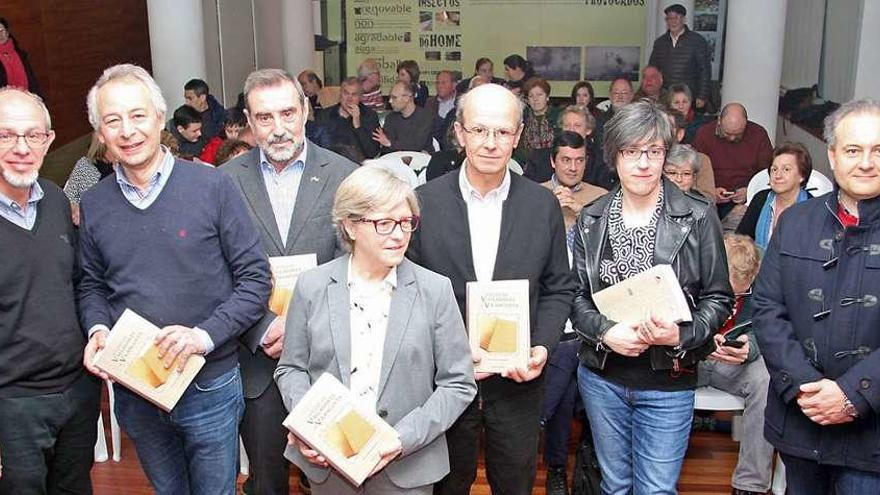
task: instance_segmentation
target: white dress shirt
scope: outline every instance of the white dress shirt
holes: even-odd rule
[[[472,256],[477,281],[492,281],[495,263],[498,250],[500,235],[503,203],[508,197],[510,186],[510,171],[505,169],[505,175],[499,187],[482,196],[469,182],[466,174],[467,160],[464,161],[459,174],[459,184],[462,196],[467,206],[467,210]]]
[[[304,143],[302,151],[279,172],[275,168],[268,160],[263,150],[260,150],[260,166],[265,185],[279,232],[282,243],[286,246],[290,225],[307,155],[307,143]]]

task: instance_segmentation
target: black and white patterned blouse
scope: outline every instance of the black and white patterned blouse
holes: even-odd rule
[[[599,265],[599,275],[601,280],[610,286],[649,269],[653,266],[653,255],[657,230],[657,225],[663,205],[663,191],[662,184],[659,197],[650,221],[647,225],[629,228],[625,226],[622,215],[622,191],[618,190],[613,198],[609,207],[607,234],[607,241],[602,258]],[[610,243],[610,253],[608,248]]]

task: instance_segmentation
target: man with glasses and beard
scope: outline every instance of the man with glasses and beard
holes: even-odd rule
[[[258,146],[220,169],[232,176],[248,207],[248,211],[260,235],[263,250],[269,257],[308,254],[315,254],[319,265],[328,262],[343,252],[330,216],[336,190],[344,178],[357,167],[354,163],[305,139],[305,127],[308,113],[307,98],[298,81],[285,71],[278,69],[264,69],[251,73],[244,84],[245,112]],[[288,494],[288,462],[283,456],[287,441],[286,430],[282,424],[287,412],[272,376],[282,351],[286,319],[266,308],[259,322],[241,336],[239,350],[246,407],[241,429],[242,438],[252,467],[247,492],[255,495]]]

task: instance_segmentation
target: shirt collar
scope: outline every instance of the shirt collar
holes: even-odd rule
[[[349,255],[348,262],[348,284],[349,288],[360,288],[369,287],[374,285],[355,275],[352,266],[353,255]],[[393,266],[389,272],[383,280],[381,284],[381,288],[395,289],[397,285],[397,281],[396,266]]]
[[[302,149],[299,155],[295,156],[285,167],[282,171],[282,173],[289,170],[299,162],[304,165],[307,158],[308,146],[308,142],[304,140]],[[270,169],[274,172],[275,170],[274,166],[269,161],[264,151],[261,147],[259,150],[260,162],[262,167]]]
[[[35,181],[30,188],[29,196],[27,201],[28,207],[40,201],[44,196],[44,192],[38,181]],[[0,193],[0,204],[5,205],[8,209],[16,211],[21,211],[23,206],[19,204],[1,192]]]
[[[554,189],[559,186],[562,185],[558,180],[556,174],[554,173],[551,177],[551,183]],[[577,192],[582,188],[583,182],[580,182],[573,187],[569,187],[569,189],[573,192]]]
[[[173,166],[175,158],[168,148],[164,145],[160,145],[160,151],[164,153],[161,163],[153,176],[151,177],[147,187],[149,188],[160,182],[160,180],[168,174]],[[117,162],[113,166],[115,173],[116,180],[118,184],[138,190],[140,189],[128,180],[124,167]]]
[[[509,192],[511,179],[509,169],[505,169],[505,174],[501,184],[496,188],[483,195],[476,189],[472,185],[467,178],[466,171],[468,161],[466,157],[462,164],[459,175],[459,185],[463,196],[466,201],[473,198],[484,200],[493,197],[497,197],[503,201],[507,199]]]

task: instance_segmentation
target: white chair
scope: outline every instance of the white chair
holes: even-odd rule
[[[524,171],[522,167],[515,159],[511,158],[508,163],[507,166],[509,170],[519,175],[523,175]]]
[[[606,113],[611,106],[611,101],[612,100],[608,99],[601,102],[596,105],[597,110],[599,110]]]
[[[423,169],[426,168],[431,158],[430,154],[421,152],[405,151],[396,151],[381,156],[377,159],[395,160],[399,161],[417,173]]]
[[[694,408],[698,410],[719,411],[734,411],[735,413],[733,420],[732,431],[732,438],[737,441],[739,437],[739,421],[741,416],[741,412],[744,408],[744,399],[733,395],[710,386],[698,387],[695,392],[695,404]]]
[[[440,151],[441,147],[440,148],[440,144],[436,138],[432,138],[432,143],[433,151],[436,152]]]
[[[833,189],[833,182],[820,172],[813,170],[807,182],[807,191],[815,197],[820,196],[829,192]],[[769,188],[769,174],[767,168],[755,174],[750,180],[747,186],[747,191],[746,204],[749,204],[754,196],[761,191]]]
[[[400,179],[408,183],[412,188],[416,188],[419,184],[418,179],[415,172],[401,161],[394,158],[389,159],[384,157],[385,156],[375,159],[365,160],[362,166],[367,166],[381,168],[390,172]]]

